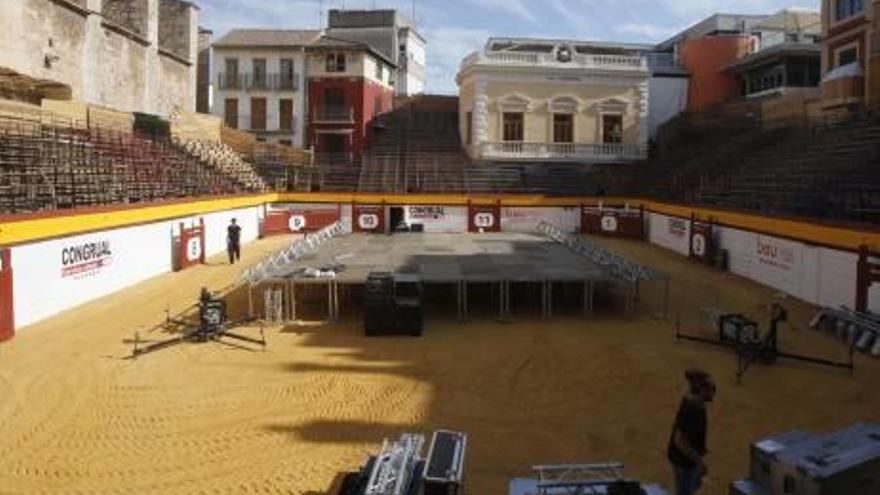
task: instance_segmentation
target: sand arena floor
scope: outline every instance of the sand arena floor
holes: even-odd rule
[[[122,359],[131,349],[125,342],[135,330],[159,323],[167,306],[176,311],[192,303],[203,283],[219,290],[240,271],[216,260],[211,265],[160,277],[23,330],[12,343],[0,346],[0,494],[326,494],[340,471],[354,470],[383,440],[403,432],[450,428],[470,433],[467,493],[474,495],[506,494],[510,477],[526,475],[534,463],[618,460],[628,464],[631,475],[669,485],[670,477],[664,454],[670,423],[682,389],[681,369],[700,363],[718,375],[720,394],[710,414],[710,470],[706,495],[727,494],[727,482],[746,473],[749,440],[798,427],[822,432],[862,420],[880,421],[880,361],[858,356],[856,375],[795,362],[752,369],[742,387],[733,385],[734,357],[724,350],[673,341],[671,325],[652,317],[660,293],[646,292],[646,311],[632,318],[603,313],[588,319],[525,320],[512,325],[483,320],[460,325],[452,321],[429,322],[424,339],[363,339],[356,319],[336,325],[269,330],[267,353],[253,353],[215,344],[178,346],[133,361]],[[615,247],[673,275],[672,302],[688,326],[695,326],[700,305],[718,305],[764,317],[775,292],[727,274],[714,273],[658,248],[631,242],[612,242]],[[805,328],[813,308],[788,300],[794,328],[784,330],[782,341],[789,349],[832,357],[844,355],[838,344]],[[290,240],[276,237],[245,247],[246,263]]]

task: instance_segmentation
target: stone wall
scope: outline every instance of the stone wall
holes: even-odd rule
[[[190,17],[191,7],[189,3],[178,0],[160,0],[159,7],[159,45],[160,49],[167,51],[185,60],[196,62],[190,59]]]
[[[101,12],[104,17],[111,22],[121,26],[144,38],[149,37],[149,0],[102,0],[102,5]]]
[[[190,92],[191,71],[192,67],[181,64],[173,58],[160,54],[159,61],[160,71],[158,101],[158,113],[162,115],[174,115],[182,111],[194,111],[194,93]]]
[[[210,47],[212,40],[212,31],[200,28],[198,36],[197,86],[196,95],[196,111],[202,113],[210,113],[211,109],[211,64]]]
[[[160,21],[160,0],[4,0],[0,15],[0,67],[39,81],[50,81],[70,88],[70,99],[127,112],[141,112],[165,115],[177,105],[187,110],[195,108],[195,64],[197,57],[197,7],[177,0],[162,0],[161,5],[174,4],[174,9],[165,8],[165,22]],[[159,34],[161,30],[171,49],[175,57],[159,57]],[[180,12],[180,18],[169,17],[171,12]],[[163,27],[169,21],[172,28]],[[174,41],[174,33],[181,36]]]

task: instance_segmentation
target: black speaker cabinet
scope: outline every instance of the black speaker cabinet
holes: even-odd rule
[[[398,335],[421,336],[423,331],[422,286],[420,276],[413,274],[393,274],[382,272],[375,272],[368,275],[365,291],[364,333],[368,336]]]

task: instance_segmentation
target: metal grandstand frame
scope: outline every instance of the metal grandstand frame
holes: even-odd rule
[[[278,275],[281,268],[300,258],[307,253],[313,252],[335,237],[348,233],[348,229],[341,223],[337,221],[314,234],[310,234],[298,239],[286,248],[266,258],[243,272],[241,276],[241,281],[247,283],[252,287]]]
[[[668,318],[669,310],[669,286],[670,278],[668,274],[659,271],[634,262],[599,245],[586,240],[581,237],[570,235],[557,226],[545,221],[540,221],[535,228],[538,232],[564,245],[576,253],[586,258],[593,263],[601,267],[614,279],[625,287],[626,304],[627,310],[634,310],[637,306],[639,298],[640,283],[644,281],[664,281],[664,318]]]

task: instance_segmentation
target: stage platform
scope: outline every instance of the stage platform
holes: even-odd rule
[[[472,305],[486,299],[478,294],[490,285],[492,303],[500,320],[511,320],[515,292],[532,291],[526,299],[519,297],[517,312],[536,301],[540,302],[541,315],[552,317],[557,309],[571,311],[574,303],[584,315],[594,312],[595,291],[623,287],[621,294],[625,311],[632,311],[638,306],[639,282],[646,280],[663,280],[668,309],[668,277],[595,246],[581,246],[566,238],[562,241],[543,233],[505,233],[461,234],[405,233],[389,235],[337,233],[309,238],[308,244],[291,255],[282,252],[254,268],[255,277],[247,277],[248,317],[260,317],[282,324],[298,321],[298,288],[326,286],[327,304],[326,321],[338,321],[344,299],[351,300],[373,272],[417,275],[426,293],[431,289],[452,290],[456,295],[459,320],[467,319]],[[255,306],[254,299],[266,300],[262,312]]]
[[[338,271],[332,278],[337,284],[353,285],[364,284],[370,272],[382,272],[419,274],[424,284],[499,282],[599,282],[609,280],[607,274],[598,266],[551,239],[540,235],[521,233],[443,234],[406,233],[394,235],[351,234],[334,238],[316,252],[308,254],[289,264],[273,270],[272,279],[294,280],[298,283],[327,281],[327,277],[317,277],[309,270],[337,267]]]

